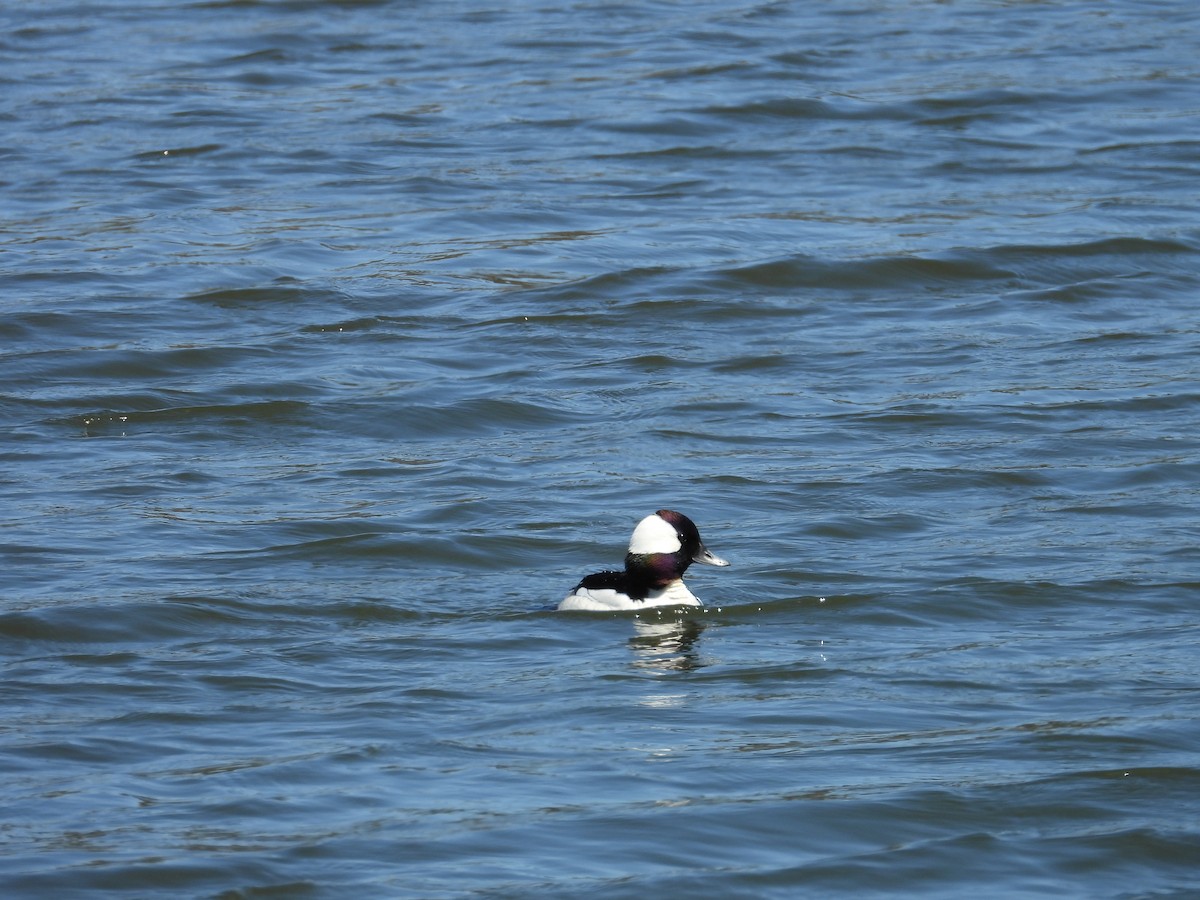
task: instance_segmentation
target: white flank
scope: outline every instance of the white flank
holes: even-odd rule
[[[558,610],[582,610],[603,611],[630,610],[664,606],[701,606],[701,602],[692,594],[681,580],[676,580],[662,589],[653,591],[642,601],[633,601],[628,596],[609,588],[590,589],[582,587],[562,600],[558,606]]]

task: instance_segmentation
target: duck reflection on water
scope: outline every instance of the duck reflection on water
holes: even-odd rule
[[[665,671],[689,671],[704,667],[707,663],[703,661],[698,651],[697,644],[705,628],[704,624],[689,615],[648,621],[640,618],[635,621],[635,635],[629,638],[629,645],[635,655],[633,664],[636,668]]]

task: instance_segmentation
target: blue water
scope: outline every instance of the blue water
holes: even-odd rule
[[[1200,10],[1181,2],[589,2],[566,5],[284,0],[103,3],[44,0],[0,6],[0,894],[6,897],[970,897],[1189,898],[1200,896],[1199,624],[1200,502]],[[551,608],[586,573],[618,565],[635,521],[664,505],[685,511],[731,568],[688,573],[702,611],[560,614]]]

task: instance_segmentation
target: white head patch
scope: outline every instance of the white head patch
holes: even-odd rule
[[[631,537],[628,552],[635,554],[676,553],[682,548],[674,527],[656,514],[644,518],[638,523]]]

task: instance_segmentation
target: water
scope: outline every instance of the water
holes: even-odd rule
[[[1186,3],[853,2],[503,4],[372,2],[43,3],[0,8],[0,416],[0,644],[3,648],[0,884],[6,897],[894,897],[1200,897],[1200,725],[1196,706],[1200,389],[1197,69],[1200,13]],[[731,569],[695,571],[689,581],[708,608],[692,614],[572,615],[548,611],[583,574],[618,563],[635,520],[667,504],[687,512]]]

